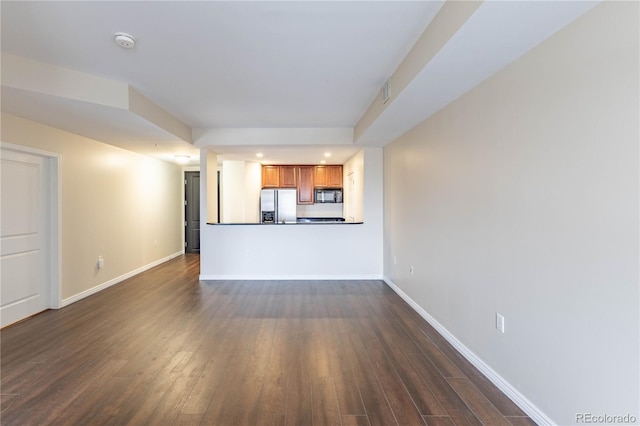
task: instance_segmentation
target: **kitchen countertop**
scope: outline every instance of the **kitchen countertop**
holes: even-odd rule
[[[296,226],[300,225],[304,226],[311,225],[321,225],[325,226],[330,225],[337,225],[341,226],[346,225],[353,225],[362,224],[365,222],[348,222],[306,222],[274,223],[212,223],[208,222],[207,225],[249,225],[272,226],[276,225],[285,226],[290,226],[294,225]]]
[[[276,223],[206,223],[209,225],[311,225],[320,224],[324,225],[331,224],[336,224],[340,225],[347,224],[361,224],[364,222],[346,222],[344,218],[340,217],[298,217],[296,222]]]

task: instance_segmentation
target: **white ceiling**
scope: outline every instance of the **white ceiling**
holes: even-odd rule
[[[377,95],[383,82],[393,73],[442,6],[440,1],[6,1],[1,2],[1,48],[2,52],[126,83],[191,127],[201,129],[238,128],[353,128]],[[596,2],[492,2],[483,5],[374,123],[359,142],[383,146],[519,56],[592,7]],[[2,109],[6,111],[139,152],[170,160],[173,154],[186,152],[197,157],[199,149],[135,117],[104,107],[3,87]],[[335,152],[331,162],[342,162],[363,146],[258,146],[254,142],[241,146],[215,147],[227,159],[254,159],[259,149],[274,163],[315,163],[328,147]],[[136,37],[136,49],[126,50],[113,44],[113,33],[126,31]]]
[[[373,2],[287,2],[138,1],[22,2],[2,1],[2,51],[128,83],[192,127],[353,127],[386,79],[397,67],[439,8],[440,2],[393,1]],[[125,50],[113,44],[113,34],[122,30],[136,37],[136,49]]]

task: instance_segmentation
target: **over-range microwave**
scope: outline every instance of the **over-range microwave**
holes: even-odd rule
[[[343,192],[342,188],[335,189],[330,189],[316,188],[315,190],[314,203],[343,203]]]

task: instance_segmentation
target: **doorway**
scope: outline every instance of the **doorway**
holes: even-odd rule
[[[185,174],[185,252],[190,253],[200,253],[200,171],[187,171]]]
[[[60,307],[59,290],[59,240],[58,173],[59,159],[57,155],[3,143],[0,153],[1,186],[0,263],[0,327],[12,324],[47,309]]]

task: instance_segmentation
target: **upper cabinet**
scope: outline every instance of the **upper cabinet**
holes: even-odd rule
[[[297,166],[298,174],[298,204],[314,204],[314,166]]]
[[[341,188],[343,183],[343,170],[341,165],[329,165],[325,166],[315,166],[315,181],[314,183],[315,187],[334,188]]]
[[[298,196],[298,204],[314,204],[314,188],[341,188],[343,183],[343,169],[341,165],[321,165],[317,166],[311,165],[262,165],[262,188],[296,188]]]
[[[262,188],[280,188],[280,166],[264,165],[266,166],[262,166]]]
[[[280,180],[280,188],[297,188],[296,170],[297,166],[279,166]],[[275,167],[274,165],[270,167]]]

